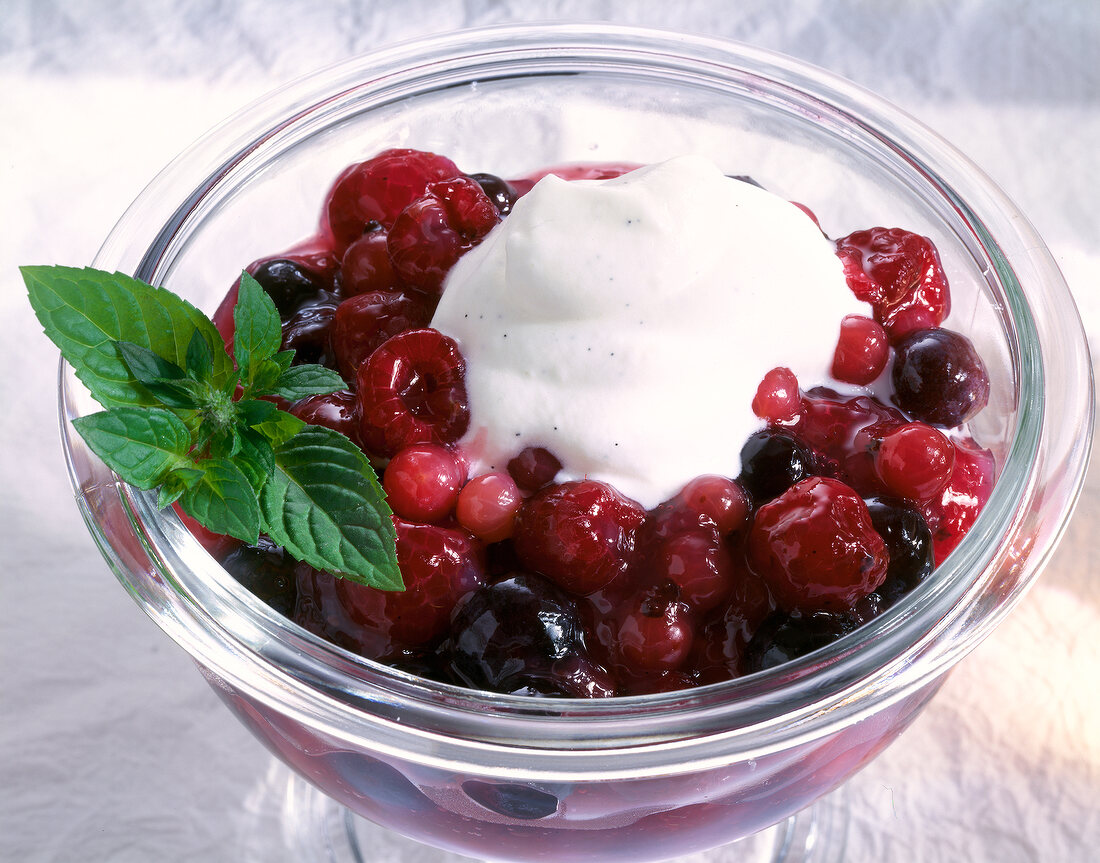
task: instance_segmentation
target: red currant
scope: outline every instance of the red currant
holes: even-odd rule
[[[456,507],[456,518],[462,526],[487,543],[499,542],[513,535],[516,515],[522,503],[521,494],[513,479],[506,473],[500,472],[481,475],[470,480],[460,491]]]
[[[922,423],[907,423],[891,431],[883,437],[874,452],[875,469],[889,491],[898,496],[915,501],[929,500],[945,487],[954,467],[955,449],[950,440],[938,430]]]
[[[383,476],[383,486],[389,503],[395,514],[410,521],[424,523],[438,522],[453,511],[466,475],[465,468],[448,448],[432,444],[419,444],[400,450],[386,466]]]

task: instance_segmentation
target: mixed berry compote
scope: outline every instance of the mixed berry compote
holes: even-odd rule
[[[360,445],[377,468],[394,514],[404,592],[374,590],[296,562],[264,537],[256,547],[217,544],[226,569],[281,613],[341,647],[428,678],[488,691],[542,696],[603,697],[687,689],[763,670],[811,652],[863,624],[925,580],[968,531],[993,487],[994,459],[966,431],[989,397],[989,375],[968,337],[943,326],[951,307],[948,283],[933,241],[901,228],[871,227],[830,241],[810,212],[692,158],[644,168],[627,164],[573,165],[511,180],[463,172],[445,156],[396,148],[346,168],[328,192],[317,235],[295,248],[247,267],[272,298],[283,320],[283,347],[339,371],[348,388],[291,405],[300,418],[338,430]],[[752,301],[722,281],[699,280],[699,268],[764,287]],[[630,231],[634,248],[610,249],[596,221]],[[225,339],[232,340],[234,287],[214,317]],[[581,359],[594,349],[615,364],[565,361],[555,352],[564,339]],[[628,282],[602,292],[547,273]],[[696,212],[710,185],[718,196],[702,217]],[[547,245],[549,212],[565,232]],[[705,292],[710,315],[686,304]],[[546,281],[546,291],[524,294],[524,285]],[[755,231],[748,244],[730,240]]]

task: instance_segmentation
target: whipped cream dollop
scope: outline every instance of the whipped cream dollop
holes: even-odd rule
[[[557,481],[587,477],[605,481],[649,509],[671,497],[693,478],[702,474],[739,475],[742,443],[763,425],[750,408],[763,374],[780,365],[791,369],[805,387],[827,382],[841,320],[847,314],[870,314],[848,288],[833,247],[810,218],[790,202],[746,182],[730,179],[703,157],[684,156],[603,181],[567,181],[548,175],[516,203],[511,213],[452,269],[431,325],[456,339],[464,356],[471,425],[461,444],[471,461],[470,475],[505,469],[507,462],[527,446],[545,447],[564,464]]]

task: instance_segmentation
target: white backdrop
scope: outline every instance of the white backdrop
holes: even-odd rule
[[[248,817],[242,803],[260,794],[269,757],[214,697],[184,654],[144,617],[111,576],[79,519],[70,494],[55,430],[55,354],[33,320],[15,266],[30,263],[86,264],[127,204],[162,165],[209,127],[253,98],[297,75],[392,41],[465,26],[539,19],[605,20],[721,35],[791,54],[854,80],[904,107],[966,152],[1014,198],[1043,234],[1076,294],[1094,345],[1100,344],[1100,162],[1100,5],[1089,0],[925,0],[921,2],[582,2],[457,0],[386,2],[163,0],[0,0],[0,448],[0,539],[5,557],[0,582],[0,859],[15,861],[228,861]],[[1095,859],[1100,842],[1100,588],[1096,532],[1100,524],[1100,480],[1093,476],[1063,546],[1038,585],[994,636],[955,671],[935,701],[906,735],[852,783],[848,861],[1055,862]],[[371,860],[454,860],[386,837]]]

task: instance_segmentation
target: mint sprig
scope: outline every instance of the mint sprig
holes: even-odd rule
[[[33,309],[44,329],[104,411],[74,420],[74,426],[95,454],[124,481],[144,490],[158,489],[158,507],[176,504],[208,530],[254,544],[264,532],[300,561],[362,584],[388,590],[403,590],[396,554],[392,514],[373,468],[361,450],[338,431],[310,424],[280,409],[268,397],[277,396],[292,401],[345,388],[340,375],[316,364],[292,365],[293,351],[281,351],[281,322],[273,301],[251,275],[242,273],[234,319],[233,357],[226,352],[216,326],[201,312],[171,292],[118,273],[54,266],[21,267]]]

